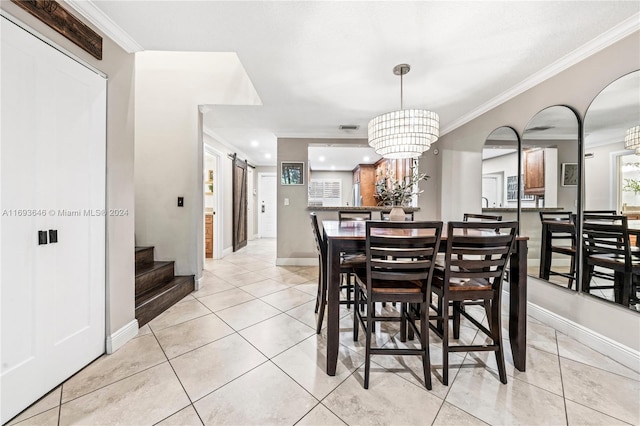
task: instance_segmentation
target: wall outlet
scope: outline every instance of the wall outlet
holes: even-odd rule
[[[289,205],[289,198],[285,198],[284,201],[284,205],[287,206]]]

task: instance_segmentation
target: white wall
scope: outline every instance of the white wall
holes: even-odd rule
[[[157,260],[175,260],[176,273],[180,275],[195,275],[199,279],[202,248],[195,242],[202,239],[203,231],[202,214],[203,198],[202,183],[204,178],[200,129],[199,105],[214,104],[242,104],[259,105],[260,101],[247,76],[238,76],[238,70],[244,70],[235,53],[163,52],[148,51],[136,53],[136,100],[135,143],[136,232],[138,244],[155,246]],[[224,213],[225,229],[230,229],[231,214]],[[178,196],[184,197],[184,207],[177,207]],[[221,157],[222,166],[229,163],[225,157]]]
[[[502,207],[517,208],[517,201],[507,201],[507,178],[511,176],[517,176],[518,172],[518,152],[513,153],[487,159],[482,161],[482,175],[495,174],[502,173],[503,179],[501,205],[495,207]]]
[[[611,189],[611,178],[615,171],[612,167],[610,153],[624,150],[624,143],[622,141],[611,144],[585,149],[585,153],[589,153],[593,154],[593,158],[586,158],[584,162],[585,180],[585,210],[617,209],[616,202],[616,198]]]

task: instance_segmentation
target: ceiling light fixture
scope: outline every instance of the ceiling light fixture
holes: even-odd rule
[[[403,109],[403,76],[410,71],[410,64],[398,64],[393,69],[393,73],[400,76],[400,96],[401,102],[399,110],[380,115],[372,119],[368,125],[368,135],[369,145],[373,147],[377,153],[385,158],[416,158],[429,149],[432,143],[438,140],[439,134],[439,117],[437,113],[431,111],[418,109]]]
[[[640,126],[635,126],[627,129],[626,134],[624,139],[625,149],[634,149],[636,155],[640,155]]]

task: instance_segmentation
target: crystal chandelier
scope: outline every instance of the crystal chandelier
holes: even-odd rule
[[[400,87],[401,103],[399,110],[380,115],[372,119],[368,125],[368,135],[369,145],[373,147],[377,153],[385,158],[416,158],[429,149],[432,143],[438,140],[439,134],[439,118],[437,113],[431,111],[418,109],[403,109],[403,76],[411,70],[409,64],[400,64],[395,66],[393,70],[394,74],[400,76],[401,83]]]
[[[636,155],[640,155],[640,126],[635,126],[627,129],[626,134],[624,139],[625,149],[634,149]]]

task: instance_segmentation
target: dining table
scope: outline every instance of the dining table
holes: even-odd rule
[[[339,347],[340,331],[340,261],[342,252],[364,251],[366,236],[366,221],[352,221],[322,220],[324,238],[327,243],[327,282],[328,286],[327,297],[327,342],[326,373],[332,377],[336,374]],[[509,289],[509,340],[515,368],[522,372],[526,370],[527,295],[527,248],[528,236],[517,236],[515,246],[510,256],[508,277]],[[443,253],[446,249],[447,233],[447,226],[444,222],[439,251]],[[491,231],[476,230],[479,233]]]

